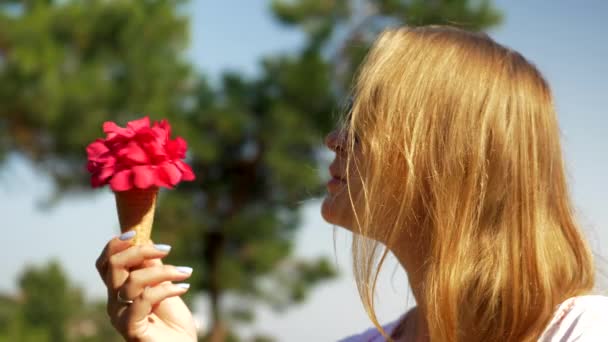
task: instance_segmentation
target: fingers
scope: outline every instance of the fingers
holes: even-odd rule
[[[127,336],[137,337],[138,336],[142,336],[148,326],[148,316],[152,310],[153,306],[168,298],[183,295],[189,289],[189,284],[182,283],[176,284],[166,282],[153,287],[148,287],[143,290],[139,297],[135,298],[133,303],[126,308],[123,323],[126,328]]]
[[[183,281],[192,275],[192,268],[182,266],[178,267],[167,265],[162,265],[158,266],[148,267],[131,272],[127,280],[121,288],[120,291],[121,297],[126,298],[135,298],[141,295],[146,287],[152,287],[164,282]]]
[[[128,231],[121,235],[110,240],[106,245],[99,256],[96,261],[96,268],[102,279],[105,281],[105,276],[107,272],[108,261],[109,257],[128,248],[132,245],[131,240],[135,235],[135,231]]]
[[[129,276],[130,268],[142,265],[147,260],[165,257],[169,252],[171,247],[167,245],[150,245],[142,245],[132,246],[109,257],[108,266],[105,279],[108,287],[113,290],[119,289]]]

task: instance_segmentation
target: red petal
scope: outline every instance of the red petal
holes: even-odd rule
[[[103,129],[104,133],[113,133],[123,130],[125,129],[119,126],[115,123],[111,121],[107,121],[103,123]]]
[[[148,116],[146,116],[140,119],[131,121],[127,123],[127,127],[131,129],[136,132],[143,128],[149,128],[150,126],[150,121]]]
[[[117,137],[122,137],[129,138],[134,137],[135,133],[132,129],[128,128],[124,128],[119,126],[115,123],[110,121],[108,121],[103,123],[103,131],[107,134],[107,138],[108,140],[112,140],[116,138]]]
[[[94,187],[98,187],[107,184],[109,178],[113,175],[114,171],[114,167],[105,167],[95,171],[91,177],[91,185]]]
[[[168,141],[166,149],[171,159],[181,159],[185,158],[187,149],[187,145],[186,141],[182,138],[178,137],[174,140],[172,140]]]
[[[159,122],[154,123],[154,127],[157,131],[162,132],[162,137],[166,140],[170,139],[171,131],[171,127],[167,120],[163,119]]]
[[[93,173],[103,168],[109,167],[113,167],[116,163],[116,158],[108,153],[105,154],[105,155],[99,158],[90,160],[87,163],[87,170],[92,173]]]
[[[146,189],[150,187],[155,184],[155,179],[157,175],[155,171],[151,166],[145,165],[140,166],[136,166],[132,168],[133,174],[133,181],[135,186],[140,189]]]
[[[139,142],[150,141],[159,141],[160,143],[159,137],[159,133],[154,131],[154,128],[144,127],[137,131],[137,133],[135,137]]]
[[[165,178],[171,186],[173,186],[177,184],[181,179],[181,173],[175,165],[168,163],[161,165],[161,172],[167,177]]]
[[[105,185],[98,177],[94,176],[92,176],[91,179],[91,185],[93,188],[100,187],[104,185]]]
[[[106,158],[104,155],[104,157],[100,159],[100,160],[103,165],[103,167],[113,167],[116,163],[116,157],[108,154]]]
[[[177,167],[182,173],[182,180],[187,181],[192,181],[195,179],[195,175],[192,169],[189,165],[184,162],[180,160],[179,160],[174,163]]]
[[[97,175],[100,181],[106,183],[107,179],[113,175],[115,171],[115,168],[113,167],[103,167]]]
[[[103,185],[104,185],[104,183],[98,176],[98,174],[94,174],[91,176],[91,180],[90,182],[92,187],[94,188],[99,187]]]
[[[141,145],[149,155],[153,158],[155,163],[158,164],[162,162],[167,160],[167,154],[165,148],[161,145],[155,140],[152,140],[141,143]]]
[[[135,164],[145,164],[149,162],[148,156],[142,147],[135,141],[129,141],[126,146],[121,149],[118,153],[119,156],[127,159],[127,162]]]
[[[155,173],[156,171],[155,184],[156,186],[161,187],[165,187],[170,189],[174,188],[173,187],[169,182],[168,178],[164,171],[160,168],[156,168]]]
[[[133,187],[132,182],[132,172],[130,169],[126,169],[114,174],[110,181],[110,186],[113,191],[125,191],[130,189]]]
[[[94,161],[89,160],[87,163],[87,170],[91,173],[95,173],[99,168],[99,163]]]
[[[93,160],[98,158],[103,154],[107,152],[109,152],[109,150],[105,144],[103,139],[96,139],[95,141],[88,145],[86,149],[89,161],[90,160],[94,159]]]

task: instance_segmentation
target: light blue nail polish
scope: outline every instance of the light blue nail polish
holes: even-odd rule
[[[178,266],[174,268],[180,273],[191,274],[193,272],[193,268],[184,266]]]
[[[136,235],[136,232],[133,230],[131,230],[126,232],[121,235],[120,235],[119,239],[122,241],[124,241],[128,240],[132,238]]]
[[[156,249],[163,252],[169,252],[171,250],[171,246],[170,245],[162,244],[155,244],[154,247]]]
[[[175,286],[185,289],[189,289],[190,285],[189,283],[177,283],[179,284],[175,284]]]

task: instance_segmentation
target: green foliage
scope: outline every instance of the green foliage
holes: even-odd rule
[[[346,20],[351,13],[351,2],[347,0],[300,0],[296,1],[272,0],[272,12],[279,21],[287,25],[298,25],[308,36],[309,40],[309,44],[312,50],[317,49],[330,37],[339,22]]]
[[[309,37],[308,44],[304,51],[333,50],[333,69],[340,70],[332,78],[338,89],[338,94],[342,95],[348,92],[355,72],[366,54],[370,45],[380,31],[391,26],[403,25],[416,26],[442,24],[456,26],[475,31],[483,30],[498,25],[502,19],[501,13],[492,4],[490,0],[366,0],[358,1],[336,0],[272,0],[272,8],[278,20],[288,26],[297,27],[307,32]],[[345,37],[336,43],[332,34],[337,31],[346,32]]]
[[[501,13],[491,5],[491,0],[485,0],[474,1],[468,0],[444,0],[438,1],[416,0],[378,0],[374,1],[381,15],[396,16],[401,22],[416,26],[434,24],[447,24],[462,27],[466,29],[478,31],[494,26],[500,23],[502,19]]]
[[[180,55],[187,42],[187,20],[176,15],[177,1],[17,1],[12,5],[0,6],[0,61],[0,134],[2,138],[0,151],[7,152],[16,151],[29,157],[54,177],[61,191],[86,184],[83,168],[83,149],[87,141],[100,134],[100,124],[106,120],[126,121],[139,113],[167,113],[175,111],[188,85],[191,67],[183,61]]]
[[[121,341],[120,337],[112,328],[108,321],[105,309],[105,304],[84,302],[81,291],[73,286],[58,263],[53,260],[45,265],[37,267],[27,267],[18,279],[20,292],[18,296],[13,297],[5,295],[0,296],[0,341],[48,342],[75,341],[84,342]]]
[[[46,268],[42,269],[31,268],[25,271],[19,280],[20,287],[24,298],[24,304],[22,308],[25,325],[37,328],[40,327],[48,328],[49,334],[51,339],[58,342],[66,340],[66,335],[65,328],[69,313],[75,304],[70,301],[69,292],[67,285],[67,280],[60,267],[56,262],[52,262]]]

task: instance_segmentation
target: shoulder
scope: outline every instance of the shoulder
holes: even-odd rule
[[[566,342],[572,341],[587,342],[604,341],[608,335],[608,297],[599,295],[588,295],[584,296],[573,297],[563,302],[558,308],[552,320],[539,340],[541,342],[551,342],[555,341]]]
[[[383,337],[380,333],[375,327],[371,327],[363,332],[341,339],[337,342],[377,342],[384,341]],[[398,319],[388,324],[382,326],[385,331],[389,335],[400,320]]]

